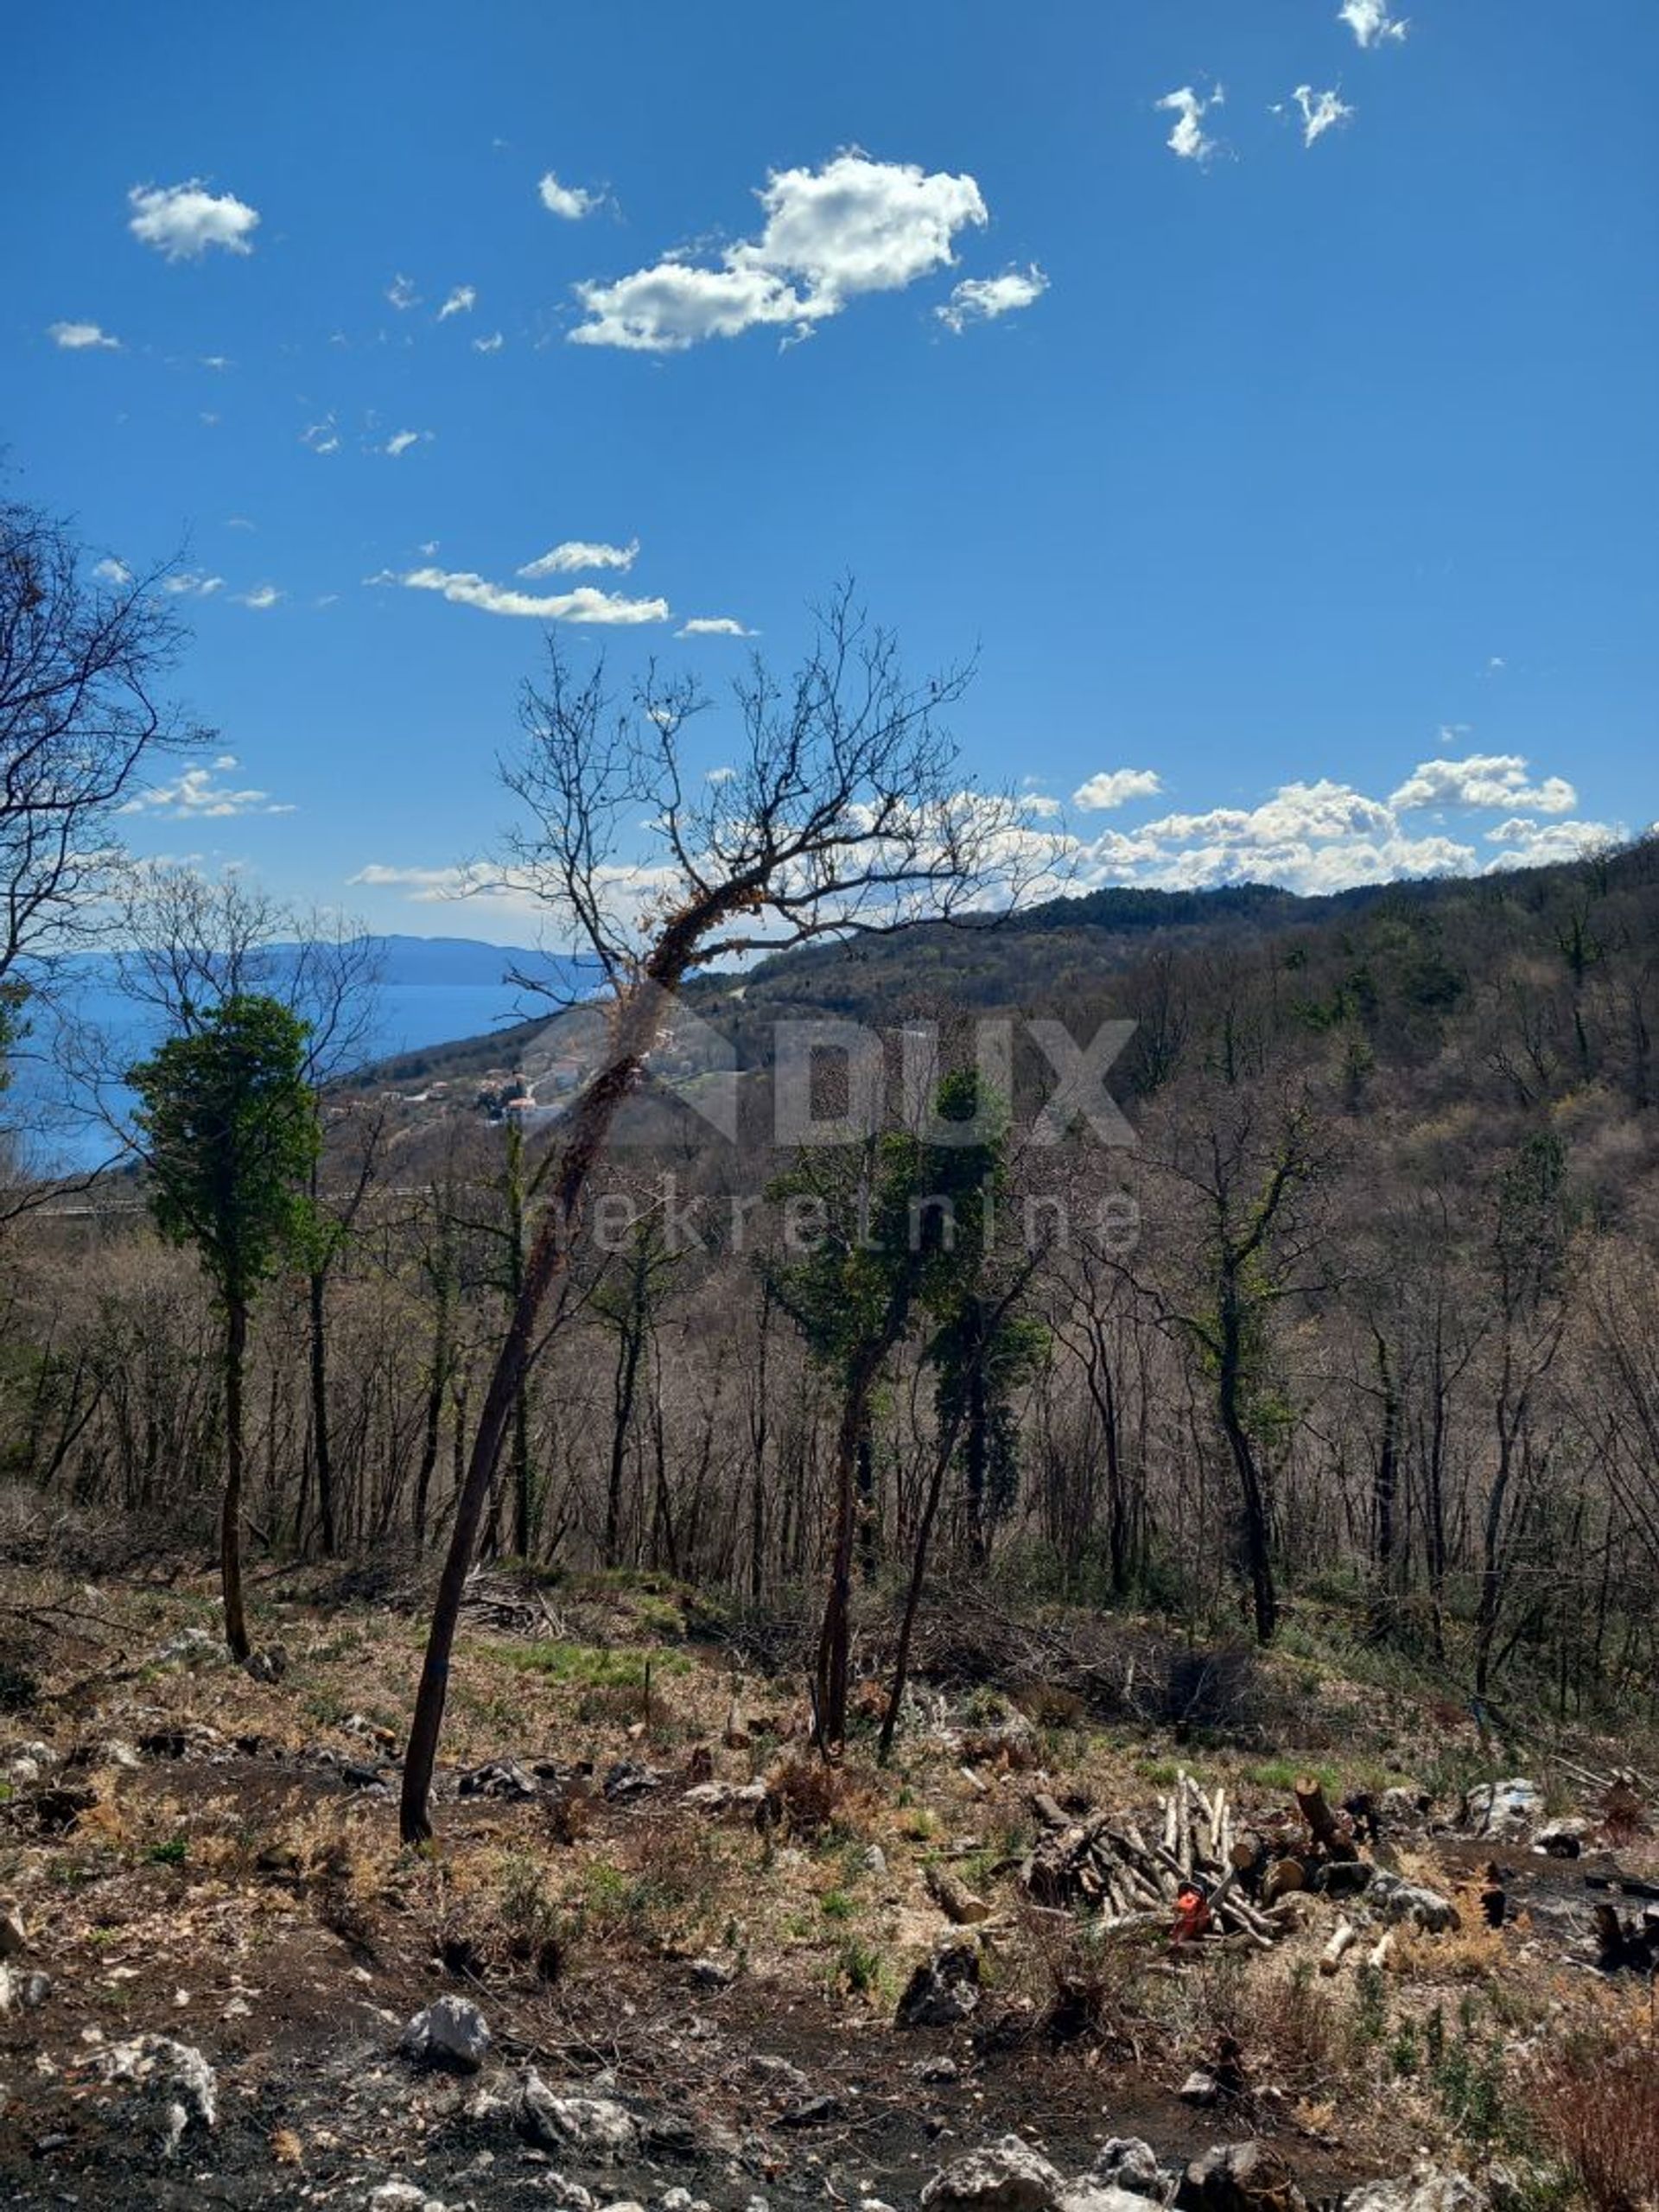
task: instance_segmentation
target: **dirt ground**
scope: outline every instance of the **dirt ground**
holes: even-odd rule
[[[545,2205],[577,2181],[602,2202],[655,2199],[677,2186],[713,2204],[913,2202],[930,2174],[962,2150],[1016,2131],[1075,2174],[1109,2136],[1143,2136],[1171,2170],[1228,2137],[1268,2133],[1315,2202],[1429,2152],[1467,2164],[1480,2154],[1431,2054],[1450,2026],[1464,2065],[1640,2011],[1637,1992],[1605,1986],[1572,1958],[1588,1925],[1588,1870],[1653,1871],[1650,1842],[1625,1837],[1618,1858],[1567,1862],[1427,1830],[1385,1840],[1382,1854],[1462,1897],[1459,1935],[1408,1939],[1374,1986],[1313,1972],[1338,1908],[1309,1898],[1300,1930],[1268,1954],[1174,1955],[1162,1937],[1122,1957],[1032,1911],[1017,1880],[1035,1787],[1102,1806],[1151,1806],[1174,1748],[1139,1731],[982,1726],[925,1702],[892,1770],[855,1749],[824,1803],[760,1828],[747,1802],[711,1815],[683,1799],[707,1775],[738,1788],[788,1768],[804,1746],[785,1682],[734,1679],[730,1657],[677,1637],[671,1595],[599,1588],[558,1608],[556,1639],[474,1623],[459,1652],[434,1847],[411,1854],[397,1847],[395,1755],[421,1630],[416,1617],[276,1581],[257,1593],[260,1634],[287,1650],[282,1680],[256,1683],[219,1655],[207,1586],[70,1585],[37,1567],[0,1574],[0,1601],[27,1630],[34,1698],[0,1719],[0,1906],[15,1905],[26,1936],[0,2025],[0,2205],[358,2205],[385,2180],[409,2177],[449,2208]],[[893,2008],[909,1973],[950,1930],[925,1884],[943,1863],[985,1896],[984,1986],[974,2018],[953,2029],[899,2029]],[[642,2162],[601,2170],[526,2145],[501,2108],[528,2065],[553,2089],[617,2096],[646,2124]],[[156,2101],[103,2079],[111,2051],[146,2033],[200,2050],[217,2074],[218,2118],[165,2152]],[[419,2071],[397,2049],[404,2023],[443,1993],[475,2000],[494,2039],[480,2075]],[[1251,2093],[1230,2110],[1195,2110],[1175,2093],[1230,2022],[1245,2049]],[[1283,1810],[1283,1786],[1220,1744],[1178,1754],[1248,1803]],[[527,1801],[457,1793],[460,1774],[510,1757],[537,1787]],[[1500,1932],[1481,1927],[1473,1889],[1494,1854],[1509,1871],[1513,1921]],[[1058,2034],[1055,1990],[1083,1962],[1093,2011]],[[22,2001],[28,1974],[50,1977],[44,2002]],[[639,1655],[655,1654],[648,1715]]]

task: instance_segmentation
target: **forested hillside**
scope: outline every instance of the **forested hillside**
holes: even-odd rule
[[[1388,1651],[1453,1692],[1583,1716],[1651,1695],[1659,1546],[1659,1325],[1653,1031],[1659,1016],[1659,849],[1649,844],[1575,866],[1300,900],[1281,893],[1099,893],[987,925],[923,926],[849,950],[810,949],[693,987],[692,1001],[736,1046],[743,1142],[728,1145],[666,1089],[613,1155],[549,1344],[518,1400],[483,1546],[564,1567],[650,1567],[756,1605],[818,1587],[832,1531],[835,1442],[861,1349],[812,1302],[855,1303],[849,1276],[806,1284],[788,1212],[806,1193],[842,1266],[860,1200],[896,1173],[889,1139],[796,1152],[775,1141],[769,1070],[778,1022],[850,1018],[888,1033],[938,1022],[947,1065],[972,1058],[972,1017],[1059,1020],[1083,1046],[1110,1019],[1136,1025],[1107,1077],[1135,1141],[1035,1141],[1053,1066],[1016,1022],[1011,1125],[995,1140],[995,1224],[957,1260],[950,1314],[919,1287],[874,1357],[858,1427],[858,1610],[884,1614],[909,1571],[942,1453],[928,1579],[968,1567],[1028,1588],[1158,1612],[1198,1632]],[[372,1083],[332,1095],[320,1190],[331,1234],[289,1262],[255,1318],[248,1381],[247,1518],[270,1556],[400,1547],[410,1565],[442,1534],[556,1127],[526,1136],[483,1121],[461,1084],[452,1110],[401,1121]],[[217,1506],[221,1454],[214,1311],[192,1257],[160,1243],[130,1198],[92,1194],[9,1231],[0,1448],[14,1510],[96,1520],[118,1509],[160,1544],[206,1540]],[[925,1202],[950,1155],[922,1145],[890,1203]],[[992,1332],[964,1365],[960,1331]]]

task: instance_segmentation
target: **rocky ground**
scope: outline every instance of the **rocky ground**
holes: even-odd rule
[[[1181,1733],[1093,1720],[1079,1700],[1037,1689],[920,1690],[890,1769],[862,1738],[833,1776],[812,1763],[791,1675],[746,1675],[681,1592],[594,1579],[480,1604],[458,1655],[434,1847],[398,1850],[396,1764],[422,1633],[417,1614],[317,1576],[268,1575],[252,1594],[270,1663],[260,1681],[222,1657],[207,1580],[81,1579],[36,1563],[0,1573],[0,2204],[654,2207],[657,2211],[926,2202],[937,2212],[1275,2212],[1339,2198],[1381,2212],[1467,2212],[1480,2197],[1564,2203],[1596,2178],[1572,2148],[1605,2080],[1631,2133],[1625,2055],[1656,2071],[1648,1981],[1592,1971],[1593,1904],[1641,1903],[1585,1880],[1659,1879],[1643,1782],[1605,1786],[1630,1749],[1578,1741],[1523,1777],[1457,1715],[1286,1666],[1269,1751],[1260,1724]],[[1366,1859],[1449,1904],[1456,1926],[1390,1925],[1387,1895],[1293,1897],[1270,1927],[1174,1945],[1164,1908],[1102,1916],[1040,1901],[1046,1815],[1150,1831],[1179,1772],[1238,1821],[1289,1834],[1291,1777],[1306,1768],[1382,1808]],[[1507,1904],[1493,1928],[1479,1894],[1496,1859]],[[1332,1973],[1319,1964],[1344,1916],[1357,1941]]]

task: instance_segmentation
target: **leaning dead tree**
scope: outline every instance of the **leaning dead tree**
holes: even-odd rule
[[[472,1441],[436,1597],[404,1766],[399,1824],[406,1843],[429,1836],[429,1795],[461,1596],[515,1403],[538,1349],[537,1325],[550,1294],[570,1264],[584,1192],[622,1107],[640,1084],[686,978],[705,963],[836,935],[890,931],[918,919],[946,918],[994,893],[1005,903],[1052,861],[1049,840],[1030,828],[1017,800],[973,788],[940,717],[962,695],[969,672],[961,668],[916,684],[906,678],[893,636],[868,620],[844,586],[821,614],[814,645],[798,671],[783,680],[757,661],[734,690],[739,726],[734,754],[711,775],[687,766],[685,728],[706,703],[693,683],[645,680],[620,708],[607,695],[602,668],[579,682],[550,640],[545,687],[527,686],[522,705],[523,746],[502,772],[527,818],[505,855],[511,881],[545,901],[554,927],[595,957],[604,978],[608,1031],[599,1064],[561,1122],[562,1141],[539,1179],[540,1211]]]

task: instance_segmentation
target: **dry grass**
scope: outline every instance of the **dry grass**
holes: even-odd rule
[[[1525,2102],[1541,2145],[1559,2157],[1597,2212],[1637,2212],[1659,2202],[1659,2053],[1649,2038],[1602,2033],[1575,2037],[1532,2071],[1527,2085]]]

